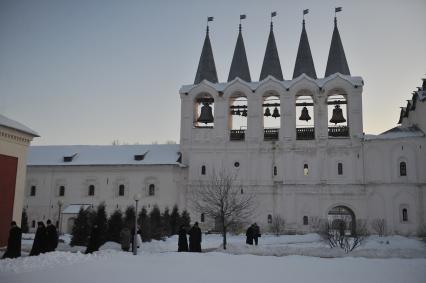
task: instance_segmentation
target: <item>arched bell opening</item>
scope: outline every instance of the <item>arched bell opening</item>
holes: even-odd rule
[[[341,91],[336,93],[332,94],[327,97],[328,129],[328,136],[333,138],[338,137],[349,137],[348,117],[347,115],[348,111],[347,102],[347,94],[341,94]]]
[[[296,140],[311,140],[315,139],[314,115],[314,103],[313,99],[311,95],[301,95],[296,97]]]
[[[336,233],[341,236],[348,235],[356,235],[356,220],[354,212],[346,206],[336,206],[329,210],[328,215],[328,220],[329,228],[332,233]]]
[[[194,117],[193,121],[194,127],[201,128],[213,128],[214,126],[214,98],[209,94],[204,93],[206,94],[201,94],[196,97],[194,103]]]
[[[230,97],[229,116],[228,123],[228,127],[230,131],[230,141],[241,141],[245,140],[245,133],[247,128],[248,106],[248,101],[246,96],[242,94],[237,94]]]
[[[273,93],[271,93],[263,96],[263,102],[262,106],[264,134],[264,141],[278,140],[279,138],[280,120],[281,122],[280,115],[281,117],[280,108],[280,100],[279,96]]]

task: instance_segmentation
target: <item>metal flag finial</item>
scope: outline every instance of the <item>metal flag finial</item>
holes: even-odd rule
[[[342,11],[342,7],[335,7],[335,16],[334,21],[336,25],[337,23],[337,13]]]
[[[277,16],[277,12],[275,11],[273,12],[271,12],[271,19],[270,28],[272,31],[273,27],[273,17]]]
[[[209,31],[209,22],[212,22],[214,19],[214,17],[210,16],[208,17],[207,18],[207,34]]]
[[[304,9],[303,12],[303,21],[305,16],[305,15],[309,13],[309,9]]]

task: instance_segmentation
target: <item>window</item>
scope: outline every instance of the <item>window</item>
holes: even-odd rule
[[[407,208],[403,208],[402,211],[402,221],[404,222],[408,222],[408,212]]]
[[[308,164],[304,164],[304,176],[308,176],[309,171],[308,166]]]
[[[34,186],[31,186],[30,191],[30,196],[35,196],[36,194],[36,186],[32,185]]]
[[[307,216],[303,216],[303,225],[308,225],[308,217]]]
[[[277,166],[274,166],[273,171],[273,175],[276,176],[277,176]]]
[[[267,219],[267,221],[269,224],[272,223],[272,215],[270,214],[268,214]]]
[[[206,175],[206,167],[204,164],[201,168],[201,175]]]
[[[338,165],[338,175],[343,175],[343,164],[339,162]]]
[[[120,184],[119,187],[119,193],[118,191],[119,196],[124,196],[125,188],[124,184]]]
[[[205,220],[205,216],[203,212],[200,217],[200,222],[204,222]]]
[[[243,193],[244,195],[244,191],[242,187],[240,191],[242,195]]]
[[[154,184],[150,184],[149,187],[149,196],[154,196],[155,194],[155,185]]]
[[[90,185],[88,189],[88,195],[90,196],[94,196],[95,194],[95,187],[94,185]]]
[[[407,169],[406,162],[400,162],[400,170],[399,168],[400,172],[400,176],[407,176]]]
[[[34,219],[33,221],[32,219],[31,226],[33,228],[35,228],[35,224],[36,224]]]
[[[64,196],[65,194],[65,186],[60,186],[59,189],[59,196]]]
[[[238,168],[240,165],[240,163],[239,162],[235,162],[234,165],[234,167]]]

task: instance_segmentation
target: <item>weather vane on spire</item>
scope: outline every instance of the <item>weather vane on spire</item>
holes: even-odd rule
[[[210,16],[208,17],[207,18],[207,31],[209,31],[209,22],[212,22],[214,19],[214,17]]]
[[[241,23],[244,18],[245,20],[247,16],[245,15],[247,14],[241,14],[240,17],[239,31],[241,31]]]
[[[303,12],[303,21],[305,19],[305,15],[309,13],[309,9],[304,9]]]

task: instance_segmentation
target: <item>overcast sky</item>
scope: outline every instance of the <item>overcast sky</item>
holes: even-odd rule
[[[426,76],[426,0],[340,1],[286,1],[282,0],[246,1],[131,1],[81,0],[23,1],[1,0],[0,5],[0,113],[23,123],[41,134],[32,144],[109,144],[114,140],[130,143],[164,142],[168,140],[179,142],[180,102],[178,91],[181,85],[193,83],[204,38],[206,17],[214,15],[215,19],[210,27],[212,44],[219,80],[226,81],[238,32],[239,14],[248,14],[243,24],[243,33],[252,79],[258,81],[269,31],[270,12],[277,11],[278,15],[274,20],[274,30],[285,79],[291,79],[301,30],[302,9],[311,9],[306,18],[306,27],[318,77],[323,77],[333,29],[334,6],[343,6],[343,11],[338,16],[338,24],[351,74],[364,77],[363,108],[364,132],[373,134],[382,132],[395,126],[399,116],[399,107],[404,106],[412,91],[421,84],[421,78]]]

